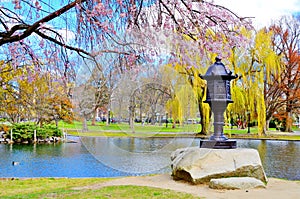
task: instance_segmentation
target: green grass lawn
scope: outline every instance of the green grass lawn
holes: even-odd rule
[[[102,136],[109,137],[113,136],[118,137],[164,137],[185,136],[183,137],[192,136],[200,136],[196,134],[201,130],[201,124],[186,124],[182,126],[177,125],[176,128],[172,128],[172,124],[169,124],[166,128],[165,124],[159,125],[153,125],[147,124],[143,125],[137,122],[134,127],[134,134],[127,123],[116,123],[108,125],[101,122],[97,122],[95,126],[91,125],[91,122],[88,122],[88,131],[82,132],[82,122],[74,122],[74,124],[68,124],[63,122],[59,122],[59,127],[69,134],[77,136]],[[230,138],[243,138],[266,139],[293,140],[300,140],[300,135],[294,135],[291,133],[283,133],[274,129],[269,129],[269,132],[267,132],[267,136],[258,136],[258,132],[257,127],[250,127],[250,134],[248,134],[248,128],[244,129],[239,129],[235,127],[231,129],[232,128],[228,126],[224,126],[224,134]],[[299,128],[294,128],[294,131],[300,131]],[[211,128],[211,133],[213,130]]]
[[[189,124],[182,126],[177,125],[176,128],[172,128],[172,124],[168,124],[167,128],[165,124],[159,125],[153,125],[147,124],[143,125],[140,123],[135,123],[134,128],[135,132],[142,133],[164,132],[168,133],[185,132],[195,133],[200,130],[200,125],[194,124]],[[121,132],[128,133],[132,132],[132,131],[128,123],[114,123],[109,125],[105,125],[107,124],[101,122],[97,122],[95,126],[91,125],[91,122],[88,122],[88,127],[89,131],[100,132]],[[62,122],[59,122],[59,127],[64,130],[81,131],[82,127],[82,123],[80,122],[75,121],[74,124],[70,124]]]
[[[9,199],[22,198],[26,199],[49,198],[68,198],[72,199],[91,198],[124,198],[128,199],[133,198],[180,198],[191,198],[189,199],[200,198],[189,194],[178,192],[173,191],[165,189],[154,188],[142,186],[133,186],[129,185],[119,186],[113,186],[103,187],[95,189],[83,188],[84,187],[89,186],[110,180],[105,178],[32,178],[34,179],[18,180],[0,180],[1,187],[0,198],[3,199]]]

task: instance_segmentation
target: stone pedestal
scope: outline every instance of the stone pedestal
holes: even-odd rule
[[[175,180],[183,180],[188,181],[194,184],[209,183],[211,179],[218,179],[232,177],[251,177],[259,180],[265,184],[267,183],[267,178],[263,169],[259,155],[257,150],[253,149],[240,148],[234,149],[215,149],[192,147],[186,148],[178,149],[171,154],[171,161],[172,175]]]
[[[222,141],[210,140],[200,140],[200,148],[204,148],[219,149],[235,149],[237,146],[237,144],[235,140],[226,140]]]

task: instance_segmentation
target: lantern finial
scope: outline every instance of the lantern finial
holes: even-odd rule
[[[222,59],[217,56],[215,59],[216,62],[220,62]]]

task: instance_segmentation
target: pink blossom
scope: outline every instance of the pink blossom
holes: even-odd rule
[[[41,6],[38,1],[35,1],[35,6],[38,12],[41,8]]]
[[[117,2],[121,7],[123,5],[123,1],[121,0],[117,0]]]
[[[19,10],[17,9],[22,9],[21,5],[20,4],[16,4],[14,8],[14,9]]]
[[[120,17],[122,18],[126,17],[126,13],[120,13]]]
[[[39,45],[42,49],[44,46],[44,40],[42,38],[39,44]]]
[[[20,4],[20,0],[12,0],[12,3],[15,4],[14,10],[15,9],[22,9],[21,5]]]

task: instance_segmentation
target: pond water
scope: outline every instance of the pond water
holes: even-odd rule
[[[28,145],[10,145],[0,144],[0,152],[1,156],[0,167],[0,177],[113,177],[135,175],[141,175],[161,173],[170,173],[170,155],[175,149],[192,146],[199,146],[200,139],[186,138],[125,138],[107,137],[103,138],[87,137],[70,137],[77,142],[75,143],[46,144]],[[294,141],[272,141],[250,140],[237,140],[238,147],[243,148],[253,148],[258,150],[266,173],[268,177],[284,178],[292,180],[300,180],[300,142]],[[19,162],[19,165],[12,165],[13,161]]]

